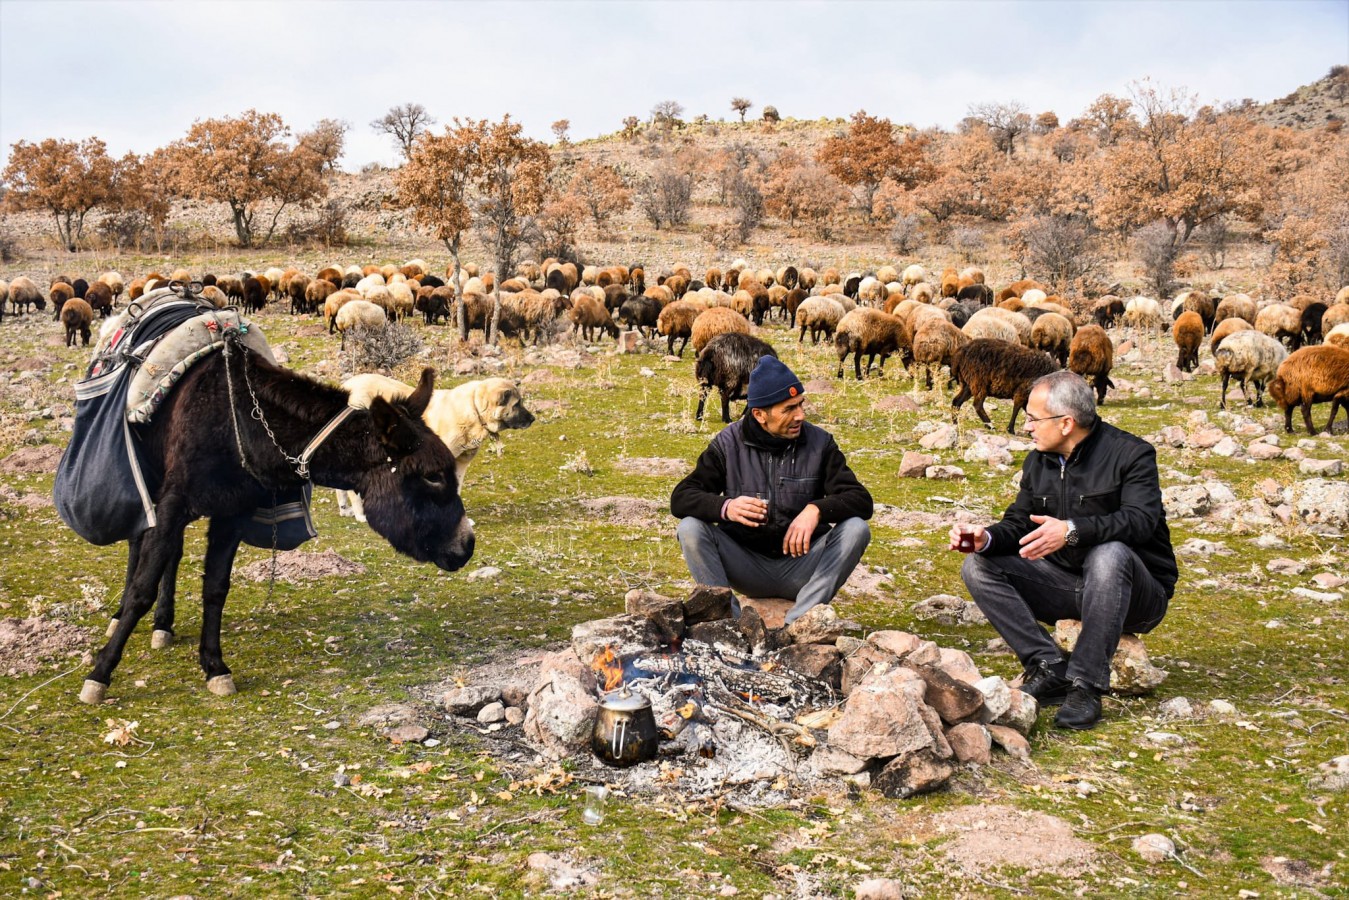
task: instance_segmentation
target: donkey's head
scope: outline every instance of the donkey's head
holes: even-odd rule
[[[474,536],[458,491],[454,457],[438,436],[421,419],[431,396],[435,377],[434,369],[424,369],[418,388],[404,401],[392,403],[377,397],[369,407],[373,430],[388,459],[363,473],[358,484],[369,525],[399,552],[449,571],[460,569],[473,556]]]

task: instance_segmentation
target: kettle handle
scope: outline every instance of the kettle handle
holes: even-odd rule
[[[616,724],[613,733],[611,746],[614,757],[617,758],[621,757],[622,752],[622,748],[625,743],[628,721],[626,718],[621,718]]]

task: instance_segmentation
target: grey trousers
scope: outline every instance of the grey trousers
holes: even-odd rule
[[[785,616],[789,624],[818,604],[830,602],[855,568],[870,540],[869,526],[861,518],[849,518],[835,525],[832,530],[812,544],[808,552],[800,557],[770,558],[746,549],[714,525],[691,516],[680,520],[677,535],[684,558],[695,581],[709,586],[728,587],[749,598],[777,597],[794,600],[795,604]]]
[[[1104,693],[1109,691],[1110,663],[1123,632],[1144,633],[1153,629],[1163,619],[1168,605],[1165,592],[1130,547],[1120,542],[1109,542],[1090,548],[1080,575],[1045,560],[1028,561],[1015,554],[992,556],[975,553],[966,556],[961,574],[974,602],[1027,668],[1039,662],[1058,663],[1064,658],[1059,648],[1039,622],[1053,623],[1060,619],[1079,619],[1083,627],[1066,669],[1069,680],[1083,682]]]

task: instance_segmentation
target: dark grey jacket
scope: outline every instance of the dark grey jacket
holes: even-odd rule
[[[985,552],[997,555],[1017,553],[1020,538],[1039,526],[1029,520],[1032,514],[1073,520],[1080,538],[1077,547],[1065,547],[1047,558],[1070,571],[1079,571],[1088,548],[1115,540],[1132,548],[1170,599],[1179,576],[1164,512],[1154,449],[1147,441],[1100,421],[1087,438],[1079,444],[1065,464],[1056,454],[1043,454],[1033,449],[1024,460],[1020,492],[1000,522],[987,529],[991,540]]]

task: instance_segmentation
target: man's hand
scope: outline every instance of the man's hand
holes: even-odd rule
[[[1019,542],[1021,546],[1019,554],[1023,559],[1034,560],[1041,559],[1063,548],[1067,531],[1067,521],[1047,516],[1031,515],[1030,520],[1040,526],[1022,537]]]
[[[752,528],[759,527],[766,519],[768,507],[768,501],[748,496],[740,496],[730,500],[727,504],[724,515],[726,520]]]
[[[949,549],[954,550],[960,550],[960,540],[963,534],[971,534],[973,541],[973,550],[978,551],[985,549],[985,544],[988,539],[986,529],[982,526],[962,523],[953,525],[948,534],[950,544]]]
[[[807,504],[791,523],[784,537],[783,549],[784,553],[794,557],[804,556],[809,551],[812,536],[819,522],[820,516],[820,509],[813,504]]]

